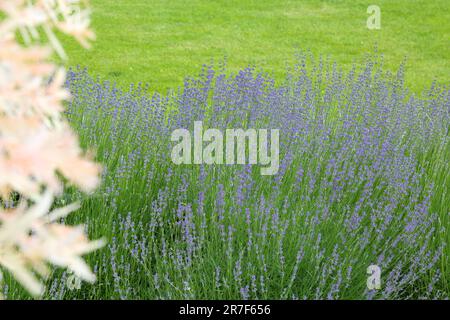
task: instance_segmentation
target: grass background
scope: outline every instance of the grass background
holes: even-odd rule
[[[92,73],[104,79],[114,80],[123,86],[133,82],[149,82],[151,90],[163,92],[181,85],[184,77],[188,75],[197,74],[202,64],[220,60],[226,55],[230,70],[238,70],[250,64],[255,64],[278,77],[283,75],[286,62],[292,62],[297,49],[310,50],[316,55],[329,56],[345,69],[349,69],[353,62],[360,63],[364,55],[376,46],[385,57],[386,68],[395,71],[400,63],[407,57],[406,84],[417,93],[434,80],[443,83],[450,72],[450,8],[448,0],[354,1],[332,1],[228,0],[207,1],[203,0],[91,0],[93,26],[98,38],[91,50],[87,51],[71,40],[63,41],[70,58],[68,65],[88,66]],[[373,3],[381,8],[381,30],[370,30],[366,27],[367,7]]]
[[[252,63],[280,78],[284,75],[285,65],[294,62],[294,55],[297,49],[310,49],[315,56],[328,55],[347,71],[353,63],[361,63],[365,54],[372,51],[375,45],[385,57],[385,67],[393,71],[407,57],[406,74],[407,85],[417,92],[435,79],[441,83],[448,83],[450,60],[449,42],[450,38],[450,16],[448,0],[426,1],[311,1],[241,0],[199,1],[169,0],[91,0],[93,11],[93,26],[98,38],[91,50],[87,51],[71,40],[64,39],[64,45],[69,57],[68,66],[79,65],[88,67],[91,73],[105,80],[116,80],[122,87],[134,82],[149,82],[150,89],[163,92],[181,85],[185,76],[199,73],[202,64],[227,58],[229,70],[236,71]],[[422,163],[426,163],[427,176],[435,182],[435,196],[431,202],[432,211],[440,214],[442,225],[447,225],[449,217],[448,187],[448,148],[423,155]],[[85,223],[90,227],[91,238],[106,237],[110,242],[116,231],[111,228],[114,215],[109,205],[99,196],[83,202],[83,208],[69,219],[77,223]],[[137,216],[141,215],[147,201],[155,195],[160,186],[155,186],[151,193],[138,193],[144,189],[140,177],[144,177],[144,171],[139,169],[130,171],[134,176],[124,176],[118,184],[124,191],[118,200],[120,213],[132,212]],[[109,266],[99,273],[99,282],[81,293],[73,292],[75,297],[115,297],[112,276]],[[124,131],[117,134],[122,144],[112,160],[100,159],[109,170],[114,170],[120,156],[127,156],[135,146],[134,142],[135,126],[123,126]],[[110,147],[110,136],[102,133],[111,131],[107,119],[101,118],[97,128],[102,140],[95,143],[88,141],[94,134],[80,135],[83,146],[96,146],[100,155]],[[368,30],[366,26],[367,8],[371,3],[381,7],[381,30]],[[120,284],[125,288],[139,288],[142,283],[152,283],[144,276],[133,273],[131,279],[136,282]],[[99,118],[98,114],[79,112],[80,119],[73,119],[74,126],[79,132],[87,116]],[[446,246],[446,259],[440,261],[444,284],[448,282],[448,259],[450,246]],[[93,265],[99,260],[97,255],[105,255],[107,264],[111,254],[106,249],[93,254],[88,261]],[[442,231],[436,241],[450,243],[450,235]],[[26,296],[15,283],[9,280],[9,286]],[[200,283],[206,271],[194,273]],[[360,283],[364,286],[365,276],[364,269]],[[152,298],[153,291],[149,289],[146,293]],[[68,191],[67,195],[70,201],[72,193]],[[55,276],[55,281],[64,282]],[[161,270],[166,267],[160,262]]]

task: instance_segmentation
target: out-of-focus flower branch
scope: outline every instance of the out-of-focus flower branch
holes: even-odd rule
[[[65,78],[64,69],[50,62],[51,55],[55,52],[64,59],[66,54],[53,31],[57,30],[72,36],[86,47],[95,36],[89,28],[89,12],[86,8],[86,0],[0,0],[0,9],[2,16],[0,20],[0,280],[2,270],[8,270],[32,295],[39,296],[44,292],[43,279],[49,275],[51,264],[69,269],[84,280],[92,282],[96,279],[81,256],[102,246],[102,240],[89,242],[81,226],[66,226],[58,221],[79,207],[75,204],[50,211],[54,200],[63,190],[61,175],[69,182],[86,192],[92,191],[99,182],[100,167],[82,152],[76,136],[63,116],[63,102],[71,96],[63,86]],[[44,33],[47,43],[39,38]]]

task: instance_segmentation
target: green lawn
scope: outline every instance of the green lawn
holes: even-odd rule
[[[76,72],[69,84],[74,96],[67,115],[83,146],[94,149],[104,169],[102,184],[94,194],[87,196],[72,188],[67,188],[57,206],[83,199],[81,209],[67,219],[68,224],[85,224],[91,239],[106,237],[108,246],[86,257],[99,279],[94,285],[83,283],[82,290],[70,290],[67,285],[68,273],[57,268],[49,280],[45,299],[241,299],[250,292],[252,299],[332,298],[347,299],[366,299],[367,266],[380,260],[387,265],[382,275],[386,285],[376,298],[447,298],[450,292],[449,167],[447,96],[437,90],[426,99],[417,99],[408,105],[398,98],[403,92],[396,86],[371,76],[357,84],[347,81],[327,87],[313,73],[294,96],[270,95],[255,105],[247,102],[260,97],[251,80],[243,89],[232,80],[226,83],[233,89],[215,97],[215,85],[206,91],[201,81],[189,84],[186,97],[173,95],[166,99],[141,94],[139,90],[123,93],[108,86],[100,86],[83,72]],[[395,71],[406,56],[406,83],[417,93],[434,80],[448,85],[450,66],[450,16],[447,1],[361,1],[191,0],[92,0],[93,24],[98,39],[88,52],[71,40],[63,41],[70,59],[67,66],[87,66],[91,75],[118,82],[122,87],[137,82],[148,82],[151,90],[164,92],[182,85],[184,77],[200,73],[201,65],[228,59],[228,71],[234,72],[252,64],[282,78],[286,65],[292,65],[297,50],[311,50],[315,57],[328,56],[347,71],[354,62],[363,67],[364,56],[376,48],[384,57],[384,69]],[[169,137],[173,125],[199,119],[217,118],[219,125],[245,129],[258,107],[265,111],[268,105],[285,122],[272,122],[280,127],[305,130],[306,138],[297,145],[280,178],[260,175],[243,167],[175,166],[169,158]],[[1,289],[8,298],[27,298],[27,294],[8,274]],[[381,7],[381,30],[368,30],[366,9],[371,3]],[[428,202],[437,219],[424,219]],[[399,141],[399,148],[390,147],[390,131]],[[417,149],[417,166],[408,156]],[[283,160],[291,146],[285,143],[281,155]],[[329,95],[321,95],[321,88],[330,88]],[[386,85],[389,94],[377,89]],[[299,101],[298,110],[291,106]]]
[[[92,73],[104,79],[115,80],[122,85],[141,81],[150,83],[152,90],[165,91],[181,84],[185,76],[199,73],[202,64],[218,61],[227,56],[230,69],[237,70],[253,63],[277,76],[282,76],[286,62],[294,60],[294,53],[299,49],[309,49],[316,55],[328,55],[346,69],[354,62],[361,62],[365,54],[372,51],[375,45],[385,55],[386,67],[394,72],[406,55],[407,59],[407,84],[417,92],[430,84],[433,78],[445,83],[450,72],[450,13],[448,0],[424,1],[403,0],[399,1],[339,1],[221,0],[214,1],[200,0],[146,0],[92,0],[93,24],[98,39],[91,51],[86,51],[69,40],[65,44],[70,57],[68,65],[80,64],[89,68]],[[367,30],[367,6],[375,4],[381,7],[381,30]]]

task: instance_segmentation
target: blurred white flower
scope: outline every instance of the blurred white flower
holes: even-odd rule
[[[65,78],[65,71],[49,61],[54,50],[64,59],[65,53],[54,33],[54,28],[74,37],[84,46],[88,46],[88,41],[95,38],[89,27],[89,12],[85,7],[85,0],[0,0],[0,11],[5,15],[0,24],[0,278],[2,268],[7,270],[33,295],[39,296],[45,291],[41,280],[49,275],[49,264],[70,269],[77,277],[92,282],[96,278],[81,256],[102,247],[103,240],[89,242],[82,226],[66,226],[58,221],[79,207],[75,204],[50,211],[55,197],[64,190],[59,174],[85,192],[92,191],[99,183],[100,166],[84,154],[79,146],[77,138],[63,116],[63,101],[69,99],[69,93],[63,86]],[[39,38],[40,31],[45,33],[50,45],[41,44]],[[21,199],[14,207],[12,195]],[[25,45],[21,45],[15,34],[20,34]]]
[[[48,263],[68,268],[81,279],[91,282],[95,281],[95,276],[80,256],[100,248],[103,244],[102,240],[89,242],[84,233],[82,226],[72,227],[60,224],[54,220],[64,217],[72,211],[77,209],[79,205],[73,204],[48,213],[54,200],[51,192],[46,192],[33,206],[29,207],[22,203],[17,208],[10,210],[0,210],[0,220],[2,224],[0,231],[0,264],[7,269],[34,295],[43,294],[44,288],[37,276],[46,277],[49,273]]]

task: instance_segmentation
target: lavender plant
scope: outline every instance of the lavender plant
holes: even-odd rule
[[[224,65],[216,67],[205,66],[198,77],[187,78],[183,87],[166,95],[150,94],[144,84],[131,85],[128,91],[122,91],[113,84],[93,79],[86,70],[74,69],[68,74],[67,85],[74,97],[68,108],[68,117],[79,133],[82,145],[96,146],[98,159],[104,166],[102,189],[84,201],[79,215],[68,218],[87,223],[92,238],[101,235],[109,238],[108,247],[89,256],[99,282],[93,285],[83,284],[80,290],[69,290],[66,285],[68,273],[56,274],[49,286],[47,297],[53,299],[89,298],[146,299],[374,299],[448,298],[450,290],[449,249],[449,144],[450,90],[446,87],[433,86],[418,97],[404,87],[402,66],[395,75],[383,71],[383,56],[368,57],[365,65],[345,74],[334,64],[323,58],[316,60],[307,53],[302,53],[283,81],[278,83],[269,75],[250,67],[231,75]],[[280,128],[280,170],[276,176],[260,176],[258,168],[248,165],[174,165],[170,159],[172,129],[191,128],[195,120],[202,120],[206,128]],[[381,266],[381,290],[368,290],[366,268],[372,264]],[[74,201],[82,196],[73,189],[61,201]],[[21,294],[9,286],[7,296],[14,297]]]

